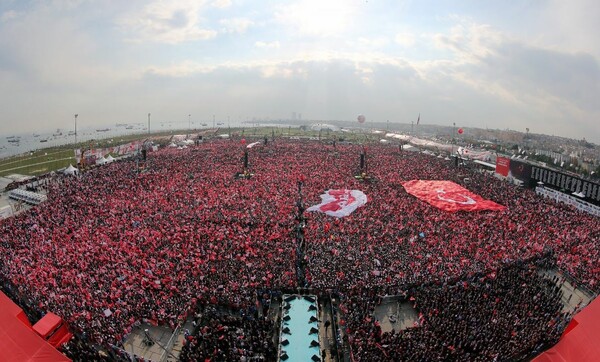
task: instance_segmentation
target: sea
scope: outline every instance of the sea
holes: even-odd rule
[[[75,140],[74,129],[56,129],[52,131],[5,134],[0,136],[0,159],[23,154],[43,149],[74,144]],[[118,124],[110,126],[102,126],[83,128],[79,128],[77,134],[77,142],[104,139],[113,139],[119,143],[118,137],[129,135],[142,134],[147,132],[146,124],[138,123],[136,124]],[[157,122],[157,124],[151,123],[151,132],[161,132],[170,131],[174,134],[182,134],[190,130],[186,129],[189,124],[177,124],[165,122]],[[222,122],[214,125],[221,128],[238,127],[250,128],[267,126],[274,127],[288,127],[288,125],[267,123],[263,124],[258,123],[236,122],[232,122],[228,125]],[[212,122],[199,124],[191,123],[192,128],[191,132],[212,128]]]

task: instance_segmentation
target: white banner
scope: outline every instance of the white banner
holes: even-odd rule
[[[537,194],[553,199],[558,202],[565,203],[569,205],[573,206],[579,210],[584,211],[590,214],[600,217],[600,208],[594,205],[567,194],[551,189],[544,187],[538,186],[535,190]]]

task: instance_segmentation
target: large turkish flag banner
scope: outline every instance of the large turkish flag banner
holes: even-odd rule
[[[492,201],[484,199],[459,185],[450,181],[412,180],[401,183],[407,192],[420,199],[438,208],[448,212],[490,210],[503,211],[505,207]]]

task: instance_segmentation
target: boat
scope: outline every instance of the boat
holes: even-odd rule
[[[70,136],[76,135],[75,131],[71,131],[67,134]]]
[[[48,139],[40,139],[40,142],[43,143],[48,142]]]
[[[9,140],[19,138],[21,137],[12,136],[8,136],[5,138]]]
[[[203,127],[207,127],[208,125],[205,123],[202,124]]]
[[[96,132],[106,132],[110,130],[109,128],[104,128],[106,129],[97,129]]]
[[[224,125],[224,123],[217,123],[217,125]]]
[[[131,126],[127,126],[126,129],[132,129],[135,127]]]
[[[7,141],[10,143],[18,143],[21,141],[17,138],[11,138]]]
[[[58,130],[57,128],[56,133],[53,134],[54,137],[62,136],[63,135],[61,130],[59,128]]]

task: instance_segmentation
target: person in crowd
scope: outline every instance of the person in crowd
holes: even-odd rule
[[[558,266],[592,291],[599,291],[600,220],[564,205],[555,203],[468,168],[457,169],[444,160],[417,153],[401,152],[381,144],[370,146],[367,160],[372,183],[355,180],[361,145],[328,146],[315,142],[281,140],[250,149],[249,162],[253,178],[240,180],[232,177],[242,169],[243,145],[227,140],[215,140],[182,150],[166,149],[148,154],[147,171],[139,173],[133,161],[123,161],[97,168],[79,176],[48,184],[48,202],[0,223],[0,281],[38,313],[51,311],[62,317],[77,335],[86,335],[85,342],[105,346],[118,345],[142,321],[174,327],[207,306],[218,306],[256,316],[254,320],[228,316],[205,316],[190,333],[184,359],[247,359],[254,355],[272,356],[271,345],[259,343],[273,326],[256,314],[257,299],[266,302],[265,294],[307,285],[319,292],[337,292],[351,302],[345,314],[355,356],[383,353],[386,358],[416,360],[424,356],[502,359],[527,349],[555,337],[553,330],[560,318],[551,300],[530,319],[519,315],[499,316],[511,305],[520,308],[520,296],[510,304],[504,297],[494,308],[493,297],[476,294],[477,288],[519,289],[520,274],[510,276],[500,285],[493,281],[482,281],[468,290],[455,282],[496,272],[499,280],[504,266],[537,257],[552,248]],[[425,316],[421,326],[399,334],[383,335],[372,322],[358,328],[375,304],[378,294],[405,293],[407,285],[419,286],[432,283],[457,293],[457,306],[474,305],[480,308],[459,321],[440,305],[451,298],[438,289],[416,289],[414,294]],[[447,213],[408,195],[401,182],[415,179],[453,181],[484,197],[507,207],[505,211]],[[344,219],[303,211],[302,233],[298,233],[299,179],[303,206],[317,205],[326,189],[359,189],[368,196],[368,203]],[[507,326],[518,317],[524,325],[515,334],[527,333],[531,338],[515,347],[517,337],[500,341],[485,325]],[[456,333],[452,338],[440,337],[440,330],[449,322],[447,329]],[[547,329],[528,328],[530,322],[546,322]],[[482,320],[484,312],[495,312],[496,321]],[[470,317],[479,320],[482,328],[471,330]],[[425,345],[431,340],[444,340],[445,346]],[[68,345],[71,352],[79,348],[76,343]],[[540,290],[532,296],[547,298]]]

